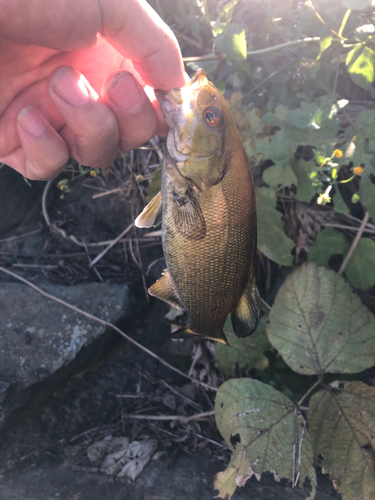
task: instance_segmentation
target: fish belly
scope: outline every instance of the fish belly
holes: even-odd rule
[[[249,279],[252,257],[254,251],[252,247],[251,228],[252,219],[250,206],[252,185],[245,171],[245,175],[228,175],[219,183],[200,194],[198,199],[206,225],[206,235],[201,239],[191,239],[181,236],[168,212],[163,215],[163,244],[167,266],[180,298],[181,302],[189,317],[190,329],[205,335],[214,334],[221,331],[228,315],[236,307]]]

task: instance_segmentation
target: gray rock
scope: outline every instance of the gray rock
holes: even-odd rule
[[[81,350],[103,336],[107,328],[103,325],[43,296],[28,286],[16,283],[0,283],[0,427],[12,411],[21,406],[27,401],[30,387],[48,379],[60,369],[69,365]],[[100,318],[113,323],[126,315],[129,311],[129,288],[125,285],[91,283],[67,287],[43,283],[43,290]]]

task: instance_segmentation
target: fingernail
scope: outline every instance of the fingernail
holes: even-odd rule
[[[144,102],[144,94],[139,84],[131,73],[123,72],[114,76],[108,87],[107,92],[108,96],[117,107],[127,112],[132,112],[141,107]]]
[[[90,94],[86,85],[85,84],[85,78],[71,67],[61,67],[56,73],[53,79],[52,89],[55,93],[69,104],[75,106],[81,106],[88,102]]]
[[[25,131],[31,135],[35,137],[39,137],[43,136],[46,132],[46,126],[38,111],[34,108],[30,106],[22,109],[18,114],[17,119],[20,124]]]

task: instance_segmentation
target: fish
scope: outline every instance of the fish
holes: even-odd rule
[[[258,326],[261,312],[261,300],[256,283],[254,267],[256,256],[257,239],[255,190],[252,175],[239,133],[224,97],[208,79],[203,69],[199,69],[191,80],[181,88],[175,88],[170,91],[154,90],[169,128],[164,147],[164,158],[162,169],[161,191],[154,197],[135,220],[135,226],[142,228],[155,226],[161,221],[162,242],[166,265],[161,277],[149,289],[150,294],[187,313],[189,325],[180,329],[171,336],[179,338],[193,335],[228,345],[223,329],[227,318],[230,313],[234,333],[241,338],[251,335]]]

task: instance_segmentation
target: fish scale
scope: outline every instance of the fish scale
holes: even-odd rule
[[[165,115],[166,120],[171,128],[167,138],[162,171],[162,189],[135,221],[139,227],[150,227],[162,212],[162,241],[167,267],[162,276],[149,290],[150,294],[185,310],[190,324],[176,333],[178,335],[196,335],[226,343],[223,327],[227,317],[230,313],[235,335],[242,337],[250,335],[258,325],[261,307],[260,297],[255,283],[254,268],[256,245],[256,215],[254,186],[252,176],[238,131],[225,100],[218,90],[207,79],[203,70],[198,70],[194,78],[183,89],[173,89],[170,93],[155,91]]]

